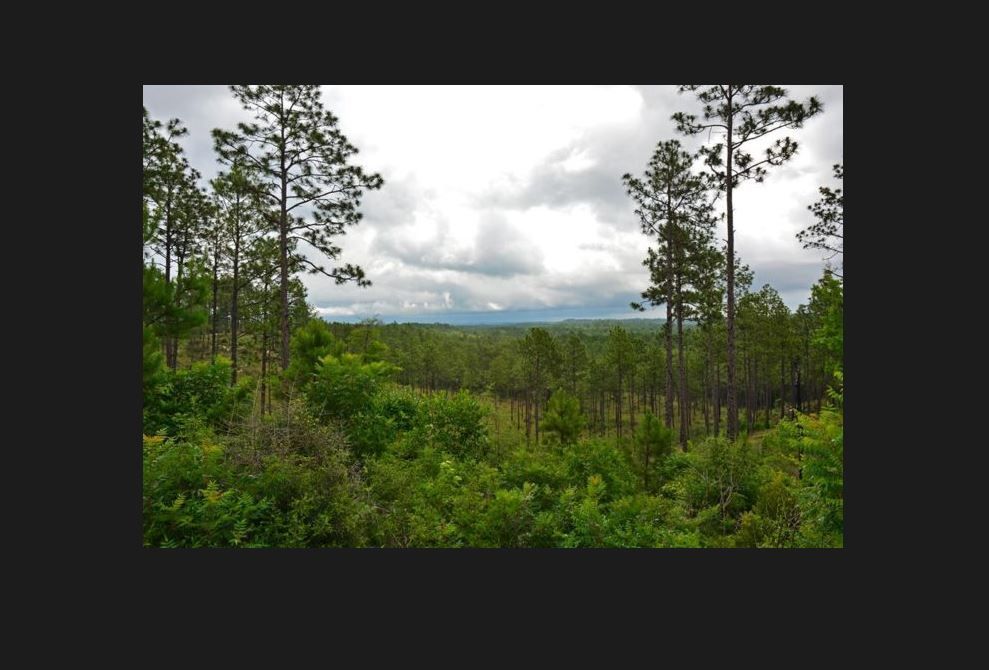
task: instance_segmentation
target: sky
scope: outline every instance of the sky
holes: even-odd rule
[[[701,112],[693,94],[678,94],[675,86],[389,86],[321,86],[323,104],[339,118],[338,127],[360,151],[352,161],[383,177],[385,186],[362,197],[362,222],[334,241],[344,251],[334,264],[360,264],[373,286],[337,285],[329,277],[304,275],[309,301],[327,320],[352,321],[375,316],[386,322],[494,323],[560,320],[570,318],[654,318],[666,315],[662,306],[637,314],[629,306],[649,284],[648,269],[641,264],[652,241],[642,232],[620,178],[626,171],[641,176],[657,143],[675,137],[691,152],[708,138],[678,135],[670,116],[677,111]],[[798,129],[774,132],[772,139],[788,134],[800,147],[786,165],[771,169],[764,183],[746,182],[734,192],[735,250],[754,272],[753,290],[770,283],[792,310],[806,301],[825,264],[819,251],[802,249],[794,235],[815,221],[807,207],[819,198],[818,187],[833,184],[832,165],[843,161],[843,86],[783,86],[800,102],[815,94],[825,109]],[[210,136],[212,128],[235,129],[236,122],[252,120],[225,86],[144,86],[144,104],[154,119],[180,118],[190,131],[181,141],[193,166],[203,174],[203,184],[223,168],[216,160]]]

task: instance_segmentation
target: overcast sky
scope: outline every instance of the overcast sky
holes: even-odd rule
[[[310,301],[327,320],[353,320],[376,315],[384,320],[461,323],[558,320],[565,318],[662,317],[662,308],[636,315],[628,306],[648,284],[648,272],[641,262],[651,241],[642,234],[620,177],[624,172],[642,173],[657,142],[676,137],[692,151],[703,140],[677,135],[670,117],[675,111],[700,111],[693,94],[678,95],[674,86],[620,86],[322,86],[324,105],[338,116],[340,129],[360,151],[354,160],[367,170],[381,173],[386,185],[363,198],[364,220],[339,240],[343,261],[362,265],[373,287],[336,286],[330,278],[305,275]],[[754,290],[769,282],[792,309],[805,302],[824,265],[819,251],[801,249],[794,234],[814,221],[806,207],[818,198],[817,186],[832,185],[831,165],[843,161],[842,86],[785,86],[799,101],[816,94],[824,103],[824,112],[788,134],[800,143],[798,153],[786,166],[773,169],[764,183],[747,182],[734,193],[737,253],[755,271]],[[180,118],[191,132],[181,140],[193,165],[208,179],[220,169],[212,149],[211,128],[233,129],[238,121],[251,119],[224,86],[144,86],[144,104],[155,119]]]

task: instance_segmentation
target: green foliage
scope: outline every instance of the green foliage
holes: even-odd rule
[[[819,249],[827,253],[826,260],[830,260],[843,254],[843,190],[839,188],[819,187],[821,199],[808,207],[817,219],[816,223],[801,231],[797,235],[797,239],[802,242],[805,249],[810,248]],[[839,182],[843,180],[843,164],[834,164],[833,169],[834,176]]]
[[[239,123],[236,132],[213,129],[214,147],[222,161],[230,164],[242,159],[262,191],[283,215],[276,227],[282,239],[301,239],[329,260],[337,260],[342,252],[332,239],[345,233],[346,227],[358,224],[362,217],[359,207],[364,191],[380,189],[384,182],[380,175],[366,172],[359,166],[348,162],[359,150],[350,143],[337,126],[338,118],[322,106],[320,87],[316,85],[236,85],[230,87],[234,98],[255,117],[251,123]],[[328,269],[315,263],[306,256],[284,246],[282,262],[291,261],[292,267],[330,276],[338,283],[353,281],[360,286],[370,286],[362,269],[349,263]],[[281,190],[284,179],[292,185],[287,193]]]
[[[638,493],[618,499],[609,506],[608,515],[608,532],[605,538],[604,546],[613,547],[654,547],[677,548],[700,547],[700,538],[678,514],[675,503],[665,498]]]
[[[289,415],[270,416],[250,430],[219,441],[209,430],[194,431],[181,440],[147,436],[144,441],[144,537],[146,545],[168,547],[249,547],[356,546],[366,542],[368,508],[357,472],[350,466],[345,440],[331,429],[322,426],[295,405]]]
[[[820,325],[813,335],[813,343],[830,353],[835,361],[835,369],[840,369],[843,358],[843,286],[841,282],[833,277],[830,272],[825,271],[824,275],[813,287],[809,306],[812,312],[817,315],[820,320]]]
[[[386,386],[370,398],[366,406],[362,408],[351,423],[349,432],[355,454],[362,458],[368,454],[380,454],[402,433],[411,429],[414,425],[421,403],[420,397],[410,390],[392,386]]]
[[[145,398],[153,398],[157,388],[163,381],[165,374],[165,367],[164,356],[161,351],[161,343],[150,326],[143,326],[143,335],[142,366],[143,393]]]
[[[550,433],[554,433],[561,445],[573,445],[587,421],[581,411],[579,401],[564,390],[557,390],[550,398],[542,424],[542,429]]]
[[[804,416],[797,418],[802,430],[799,445],[802,468],[803,485],[800,494],[802,518],[806,520],[801,529],[801,542],[806,546],[843,546],[843,420],[839,411],[824,409],[819,418]]]
[[[290,343],[291,362],[286,372],[288,379],[300,388],[305,388],[315,377],[319,361],[327,356],[340,357],[345,353],[345,345],[337,340],[332,333],[326,322],[321,319],[312,319],[293,333]]]
[[[634,476],[624,456],[611,442],[600,439],[581,440],[565,452],[563,457],[569,481],[573,484],[583,485],[593,476],[601,479],[601,497],[606,500],[617,498],[633,492],[635,488]]]
[[[674,437],[673,431],[663,425],[662,421],[647,410],[641,422],[637,427],[634,437],[636,447],[634,463],[637,474],[642,478],[644,488],[652,490],[662,482],[663,478],[661,467],[671,451]]]
[[[388,353],[388,347],[380,339],[380,322],[375,319],[366,319],[359,324],[348,334],[346,345],[349,352],[361,355],[366,362],[372,362],[384,360]]]
[[[364,363],[360,355],[345,353],[339,356],[327,355],[317,360],[313,379],[305,390],[306,397],[317,416],[325,420],[331,418],[347,423],[352,422],[360,411],[365,407],[378,390],[398,369],[394,366],[385,362]]]
[[[795,484],[789,476],[779,471],[775,471],[768,482],[761,487],[758,494],[758,501],[751,512],[745,512],[740,519],[740,526],[735,542],[736,546],[745,547],[767,547],[778,548],[792,546],[801,524],[801,513],[797,496],[794,492]]]
[[[220,356],[215,364],[197,363],[188,369],[166,374],[159,373],[156,385],[144,398],[144,433],[160,433],[172,436],[182,435],[186,424],[191,421],[218,428],[224,428],[247,411],[250,400],[251,381],[243,378],[234,388],[230,386],[230,361]]]
[[[723,438],[706,438],[690,454],[690,467],[682,477],[682,494],[688,513],[696,516],[698,527],[707,535],[723,534],[733,529],[737,518],[754,505],[760,484],[756,454],[747,442],[732,443]]]
[[[205,324],[208,316],[206,306],[209,288],[209,279],[194,266],[190,266],[190,272],[180,281],[166,282],[164,274],[159,268],[145,266],[143,272],[143,324],[152,328],[155,335],[177,337],[185,336],[194,328]]]
[[[459,457],[482,458],[488,450],[489,442],[487,431],[484,421],[486,410],[472,395],[466,392],[461,392],[450,397],[440,394],[426,397],[420,405],[412,429],[406,437],[406,444],[415,450],[428,447]]]

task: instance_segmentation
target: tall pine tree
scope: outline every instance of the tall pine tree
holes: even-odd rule
[[[701,147],[700,151],[726,197],[727,243],[726,265],[727,271],[727,374],[728,438],[733,441],[738,435],[738,409],[736,392],[734,238],[733,189],[745,180],[764,181],[767,166],[779,166],[791,158],[797,150],[797,143],[789,137],[778,139],[764,150],[764,158],[755,161],[750,151],[751,143],[781,129],[801,126],[806,119],[822,111],[822,103],[813,96],[805,104],[788,99],[786,89],[769,85],[681,85],[678,92],[694,92],[703,106],[703,123],[696,115],[679,112],[673,115],[678,131],[688,135],[695,135],[707,130],[723,134],[723,141]]]
[[[332,278],[339,284],[354,280],[359,286],[370,286],[361,268],[350,263],[328,269],[300,253],[291,251],[292,242],[305,242],[330,260],[338,260],[342,250],[333,243],[333,238],[346,232],[345,228],[359,223],[362,217],[359,208],[363,191],[381,188],[384,180],[377,174],[365,173],[361,167],[347,163],[357,150],[337,127],[338,118],[323,107],[317,85],[237,85],[230,87],[235,97],[256,118],[253,123],[239,123],[237,132],[213,130],[215,148],[225,162],[231,162],[240,157],[262,186],[262,194],[269,208],[269,221],[279,240],[279,263],[281,364],[283,371],[289,366],[290,318],[289,293],[290,271],[293,261],[309,270]]]

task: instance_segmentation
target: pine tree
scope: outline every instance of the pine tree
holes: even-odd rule
[[[218,232],[223,238],[222,253],[227,257],[231,274],[230,321],[231,385],[236,385],[239,366],[240,303],[241,292],[252,279],[243,272],[245,260],[251,257],[254,244],[263,232],[264,223],[259,185],[250,179],[250,174],[242,168],[242,161],[234,159],[229,172],[220,172],[211,184],[220,209],[221,225]]]
[[[686,449],[689,423],[688,410],[689,405],[683,343],[683,325],[692,284],[701,282],[700,272],[707,268],[696,259],[707,252],[713,242],[713,206],[708,195],[711,184],[710,179],[692,172],[693,158],[675,139],[659,143],[650,161],[643,179],[633,178],[629,173],[623,176],[627,191],[635,201],[643,232],[659,240],[658,250],[650,248],[643,264],[649,266],[652,284],[641,296],[652,304],[665,303],[667,314],[665,328],[667,359],[666,421],[668,426],[672,425],[672,316],[676,316],[678,349],[679,442]],[[645,310],[641,304],[633,303],[633,308]]]
[[[768,85],[730,85],[681,85],[678,92],[695,92],[703,107],[704,122],[699,122],[696,115],[679,112],[673,115],[678,131],[688,135],[695,135],[707,130],[723,131],[724,141],[702,147],[700,151],[721,189],[726,195],[727,245],[726,263],[727,271],[727,372],[728,438],[733,441],[738,435],[738,411],[736,394],[734,236],[733,190],[744,180],[764,181],[767,166],[779,166],[791,158],[797,150],[797,143],[789,137],[778,139],[765,150],[765,158],[754,161],[749,149],[750,143],[781,129],[801,127],[806,119],[822,111],[822,103],[814,96],[804,104],[789,100],[785,89]]]
[[[544,328],[530,328],[526,336],[520,343],[521,354],[523,358],[529,402],[534,410],[535,432],[536,443],[539,444],[540,418],[540,409],[545,403],[551,381],[558,376],[561,363],[561,355],[554,339]]]
[[[277,233],[279,242],[281,366],[284,371],[289,365],[290,319],[289,295],[290,267],[295,265],[332,278],[339,284],[352,281],[363,287],[370,286],[361,268],[350,263],[329,269],[292,250],[293,242],[306,242],[329,260],[337,260],[342,250],[332,242],[334,237],[345,234],[347,226],[357,225],[362,217],[359,208],[363,191],[381,188],[383,181],[379,174],[366,174],[361,167],[347,163],[357,150],[337,127],[338,118],[323,107],[317,85],[234,85],[231,89],[236,99],[256,116],[253,123],[239,123],[237,133],[215,129],[213,133],[215,148],[223,160],[229,163],[239,158],[261,185],[271,227]]]
[[[815,248],[831,253],[824,260],[830,261],[837,256],[843,256],[843,192],[841,188],[819,187],[821,199],[807,208],[812,211],[818,222],[798,233],[797,238],[803,245],[804,249]],[[843,164],[834,164],[833,171],[835,179],[843,182]],[[840,272],[831,267],[829,262],[829,269],[838,277],[843,277]],[[843,268],[840,260],[839,265]]]

